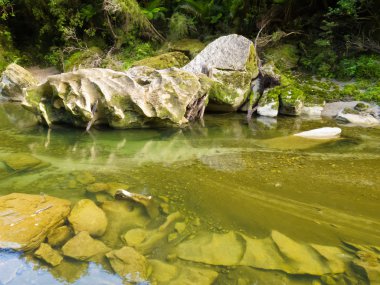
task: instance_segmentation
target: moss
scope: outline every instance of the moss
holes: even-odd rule
[[[11,33],[5,28],[0,26],[0,72],[2,72],[10,63],[14,62],[21,57],[18,51],[14,48],[11,36]]]
[[[169,52],[171,53],[167,53],[152,57],[145,58],[141,60],[137,61],[132,64],[132,66],[146,66],[151,67],[157,69],[164,69],[172,67],[182,67],[189,62],[189,58],[184,54],[181,52]]]
[[[266,61],[270,61],[274,62],[275,66],[281,70],[287,70],[292,69],[297,67],[297,65],[299,58],[299,52],[296,46],[291,44],[282,44],[265,50],[264,54],[264,58]]]
[[[163,50],[173,51],[177,51],[185,53],[188,57],[192,59],[193,58],[200,52],[205,48],[206,44],[196,39],[183,39],[178,41],[170,42],[165,46],[164,45]]]
[[[218,82],[214,82],[216,83],[213,83],[211,88],[209,92],[209,97],[213,102],[221,104],[225,104],[234,105],[235,103],[235,99],[240,95],[237,92],[230,88]]]
[[[64,71],[68,72],[80,67],[82,68],[95,67],[96,67],[96,65],[95,61],[101,59],[103,54],[103,52],[97,47],[92,47],[90,48],[82,51],[78,51],[72,54],[69,58],[65,60],[64,67]]]

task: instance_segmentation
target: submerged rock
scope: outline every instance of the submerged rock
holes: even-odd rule
[[[47,238],[48,243],[52,246],[55,247],[63,245],[66,242],[71,238],[73,234],[71,230],[68,226],[62,226],[52,230],[48,235]]]
[[[244,235],[232,232],[225,234],[218,234],[212,233],[204,234],[182,243],[177,247],[176,253],[179,258],[186,260],[213,265],[234,266],[248,266],[260,269],[269,270],[277,270],[292,274],[306,274],[320,276],[326,274],[337,274],[345,272],[346,268],[345,263],[349,260],[349,256],[345,254],[340,248],[319,245],[299,243],[274,230],[270,237],[262,239],[251,238]]]
[[[201,235],[190,240],[185,241],[178,246],[176,252],[179,258],[186,260],[204,263],[212,265],[218,265],[231,266],[239,264],[244,252],[244,247],[239,238],[233,231],[225,234],[217,234],[213,233]]]
[[[218,276],[218,272],[208,269],[202,269],[194,267],[179,265],[181,264],[170,264],[157,260],[150,260],[149,262],[152,267],[152,273],[150,277],[153,282],[157,282],[158,285],[173,285],[178,284],[196,285],[200,284],[205,285],[209,285],[214,284],[214,282]]]
[[[52,249],[50,245],[45,243],[42,243],[38,249],[38,250],[34,252],[34,255],[39,258],[43,260],[52,266],[56,266],[60,264],[62,262],[63,258],[57,250]]]
[[[148,263],[145,257],[139,253],[131,247],[126,247],[126,246],[118,250],[114,250],[106,254],[106,258],[107,257],[114,271],[120,276],[129,282],[142,282],[147,280],[148,274]]]
[[[213,81],[209,96],[210,102],[208,106],[208,110],[223,111],[232,111],[236,110],[243,105],[251,90],[251,81],[258,76],[258,68],[256,58],[256,53],[253,42],[242,36],[234,34],[221,37],[211,43],[190,62],[183,69],[197,74],[204,73],[208,75]]]
[[[324,128],[320,128],[302,132],[300,133],[294,134],[294,136],[302,137],[306,138],[315,139],[334,139],[339,137],[341,133],[342,130],[340,128],[334,127],[322,127]]]
[[[45,124],[65,123],[89,129],[92,125],[103,124],[116,128],[128,128],[167,125],[180,125],[203,115],[203,109],[206,103],[208,86],[197,76],[189,72],[174,68],[162,70],[156,70],[146,67],[134,67],[125,72],[118,72],[107,69],[84,69],[49,77],[46,83],[42,84],[37,87],[26,90],[24,106],[36,114]]]
[[[62,251],[64,255],[75,259],[83,261],[87,260],[96,259],[101,256],[110,251],[111,249],[106,246],[103,242],[96,240],[91,237],[88,232],[82,231],[75,236],[71,239],[62,247]]]
[[[0,158],[8,167],[14,171],[21,171],[31,169],[35,169],[46,166],[48,165],[39,159],[29,154],[18,153],[14,153],[14,154],[7,155],[6,157]]]
[[[152,57],[145,58],[141,60],[137,61],[132,64],[132,66],[147,66],[156,69],[164,69],[168,68],[175,67],[179,68],[182,67],[190,61],[188,57],[184,54],[184,53],[176,51],[178,52],[172,52],[166,53]]]
[[[70,210],[70,202],[66,200],[56,198],[44,195],[35,195],[16,193],[0,197],[0,248],[8,248],[18,250],[28,250],[37,248],[43,241],[46,237],[48,233],[58,226],[62,225]]]
[[[23,88],[28,88],[38,84],[37,78],[36,80],[31,73],[22,67],[14,63],[11,63],[2,74],[0,81],[0,94],[12,100],[17,101],[22,101],[23,97]]]
[[[95,237],[102,236],[106,230],[108,222],[105,214],[102,209],[97,206],[94,202],[88,199],[82,199],[76,203],[70,214],[68,218],[74,229],[75,233],[80,233],[78,232],[84,231],[88,232],[90,235]]]

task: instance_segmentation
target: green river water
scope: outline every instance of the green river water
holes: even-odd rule
[[[33,116],[15,104],[1,103],[0,108],[0,158],[10,154],[29,154],[47,163],[46,167],[30,171],[9,172],[0,162],[0,196],[15,192],[37,194],[43,193],[75,202],[86,197],[100,204],[114,199],[105,193],[90,193],[85,190],[93,183],[117,183],[132,192],[151,195],[161,202],[161,216],[148,225],[152,228],[160,226],[168,213],[180,212],[186,227],[187,236],[162,239],[146,254],[147,258],[199,268],[215,270],[219,275],[214,284],[369,284],[369,278],[362,272],[349,270],[344,274],[325,277],[300,274],[287,274],[279,270],[266,270],[249,266],[211,265],[177,259],[172,253],[181,241],[201,233],[225,233],[233,231],[254,238],[266,238],[275,230],[301,244],[317,244],[342,248],[345,242],[360,245],[370,245],[380,249],[380,129],[342,126],[342,139],[327,142],[296,140],[288,136],[298,132],[324,126],[336,126],[335,121],[287,117],[273,119],[254,118],[248,125],[243,114],[206,115],[203,124],[199,122],[182,129],[128,130],[93,130],[89,133],[76,129],[61,126],[49,130],[37,124]],[[67,259],[56,268],[52,268],[28,254],[0,251],[0,284],[123,284],[122,279],[114,273],[107,262],[83,263]],[[124,216],[108,215],[109,227],[102,239],[111,248],[119,248],[123,244],[119,236],[126,232],[121,224]],[[225,251],[229,252],[229,245],[225,245]],[[141,219],[149,219],[145,213]]]

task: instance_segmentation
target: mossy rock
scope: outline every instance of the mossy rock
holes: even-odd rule
[[[170,51],[177,51],[187,54],[185,55],[192,59],[193,58],[200,52],[205,48],[206,44],[196,39],[182,39],[182,40],[171,42],[168,43],[167,48]]]
[[[132,68],[134,66],[146,66],[151,67],[157,69],[164,69],[172,67],[181,67],[185,65],[189,62],[189,59],[184,53],[180,52],[170,52],[168,53],[167,53],[152,57],[150,57],[137,61],[132,64]]]
[[[295,45],[289,44],[282,44],[265,50],[264,55],[265,60],[274,62],[275,66],[281,70],[287,70],[296,68],[299,60],[299,51]]]
[[[70,55],[70,57],[65,60],[64,65],[64,71],[67,72],[72,71],[76,69],[87,68],[95,67],[99,67],[101,63],[101,60],[103,56],[103,54],[102,50],[97,47],[92,47],[90,48],[85,50],[81,50],[74,53]]]

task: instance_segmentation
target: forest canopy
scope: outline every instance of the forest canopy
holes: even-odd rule
[[[239,0],[176,0],[172,1],[164,0],[143,1],[129,0],[0,0],[0,45],[4,56],[22,61],[59,65],[65,59],[79,51],[98,50],[101,57],[120,54],[127,58],[133,57],[138,59],[150,54],[163,43],[188,38],[196,38],[207,42],[223,34],[238,33],[254,40],[260,31],[260,36],[257,40],[259,50],[285,42],[295,44],[302,55],[299,64],[304,68],[322,76],[330,77],[336,73],[349,77],[361,72],[361,66],[376,65],[380,51],[380,1],[372,0],[257,0],[253,1]],[[6,55],[5,50],[9,51],[11,46],[15,53]]]

